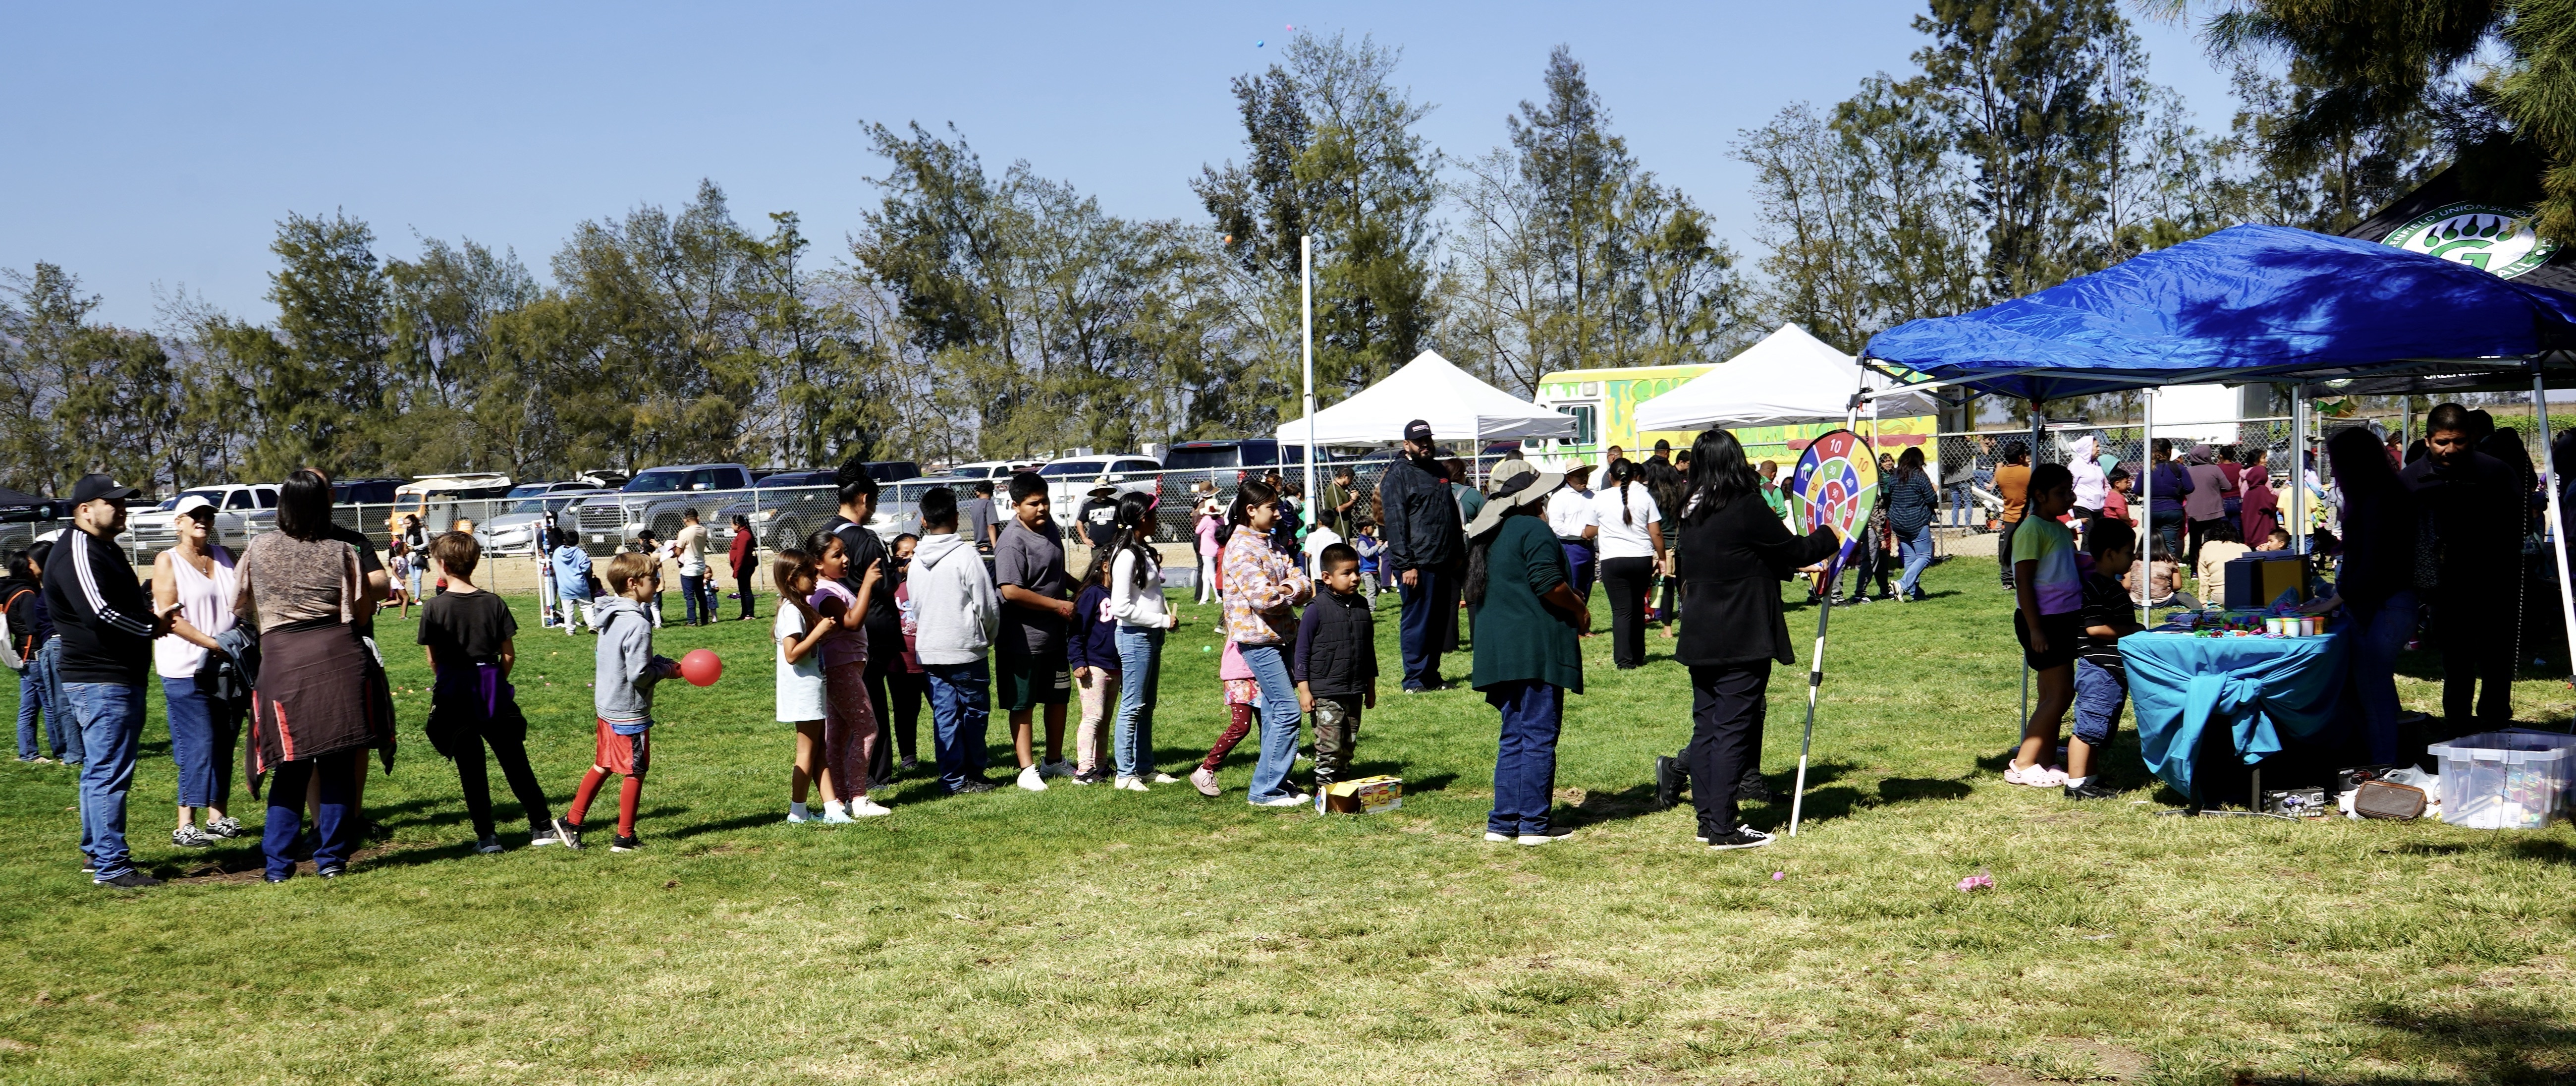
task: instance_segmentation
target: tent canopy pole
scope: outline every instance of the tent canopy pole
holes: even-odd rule
[[[2533,403],[2535,414],[2535,427],[2540,437],[2542,468],[2547,494],[2548,535],[2551,539],[2560,597],[2560,611],[2569,653],[2568,669],[2572,683],[2576,683],[2576,596],[2569,592],[2568,542],[2563,527],[2560,484],[2555,473],[2554,452],[2546,404],[2545,383],[2539,359],[2533,361]]]

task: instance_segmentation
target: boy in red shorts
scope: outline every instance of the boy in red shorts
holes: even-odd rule
[[[595,762],[578,787],[566,819],[557,822],[563,845],[579,849],[583,818],[599,788],[611,774],[622,775],[617,828],[611,851],[624,852],[636,849],[635,820],[641,785],[649,765],[652,697],[657,682],[679,675],[677,662],[652,654],[652,618],[646,607],[660,589],[660,561],[655,555],[631,552],[619,554],[607,564],[606,583],[614,595],[602,598],[597,605],[595,627],[598,634],[594,685],[597,726]]]

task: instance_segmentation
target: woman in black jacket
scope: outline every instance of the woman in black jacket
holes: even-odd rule
[[[1780,599],[1780,587],[1797,569],[1831,557],[1841,545],[1830,529],[1821,527],[1805,538],[1793,536],[1760,498],[1759,480],[1734,436],[1713,428],[1700,434],[1693,449],[1690,494],[1681,521],[1678,572],[1684,583],[1683,624],[1675,659],[1690,668],[1693,691],[1693,739],[1685,754],[1693,784],[1699,838],[1716,851],[1768,845],[1771,836],[1738,823],[1737,787],[1746,767],[1757,759],[1771,665],[1795,662]]]

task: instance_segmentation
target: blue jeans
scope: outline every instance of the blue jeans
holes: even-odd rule
[[[1114,642],[1121,665],[1120,698],[1113,738],[1114,761],[1118,775],[1144,778],[1153,772],[1153,712],[1159,689],[1159,665],[1166,629],[1119,626],[1114,632]]]
[[[1973,510],[1973,486],[1967,482],[1951,485],[1948,492],[1951,527],[1960,528],[1969,526]]]
[[[32,671],[40,673],[46,712],[46,733],[58,759],[68,764],[79,764],[85,761],[79,728],[72,719],[68,700],[59,677],[60,640],[51,637],[38,652]]]
[[[2170,511],[2151,510],[2149,518],[2153,533],[2165,543],[2167,554],[2179,563],[2184,557],[2184,531],[2188,517],[2178,508]]]
[[[1237,645],[1239,654],[1252,673],[1262,693],[1260,750],[1247,800],[1255,803],[1292,794],[1286,782],[1296,755],[1303,719],[1284,644]]]
[[[2074,666],[2075,693],[2073,735],[2098,752],[2108,745],[2117,728],[2126,694],[2125,689],[2111,671],[2079,657]]]
[[[239,725],[228,719],[229,713],[215,705],[211,696],[200,690],[194,678],[177,679],[161,677],[172,755],[177,771],[177,802],[180,807],[228,809],[229,789]]]
[[[680,579],[684,601],[684,622],[693,626],[700,623],[702,595],[707,579],[703,576],[691,576],[683,574]],[[713,621],[713,607],[708,605],[705,616],[708,621]]]
[[[38,743],[38,728],[41,721],[51,717],[52,711],[45,703],[43,678],[30,660],[26,671],[20,675],[17,721],[17,756],[20,761],[32,761],[41,755]]]
[[[1409,691],[1435,687],[1440,683],[1440,660],[1457,612],[1457,586],[1450,576],[1426,569],[1416,570],[1417,585],[1401,587],[1400,645],[1404,671],[1401,685]]]
[[[1927,524],[1910,536],[1899,534],[1897,544],[1902,566],[1902,573],[1896,591],[1899,597],[1909,597],[1920,593],[1919,577],[1932,560],[1933,552],[1932,528]]]
[[[1495,799],[1487,831],[1507,835],[1542,835],[1548,831],[1556,766],[1556,748],[1562,725],[1564,689],[1531,679],[1497,684],[1485,690],[1487,701],[1500,711],[1501,721],[1494,785]]]
[[[1578,598],[1588,602],[1595,575],[1594,552],[1588,545],[1573,543],[1559,543],[1571,571],[1571,589]]]
[[[2368,750],[2367,761],[2374,764],[2392,763],[2398,759],[2399,743],[2397,724],[2399,705],[2394,683],[2394,661],[2416,629],[2420,612],[2417,595],[2411,590],[2398,592],[2373,609],[2348,600],[2345,607],[2354,621],[2350,644],[2350,665],[2362,713]]]
[[[318,870],[344,868],[357,847],[355,797],[359,761],[368,753],[363,748],[277,765],[266,793],[267,806],[263,837],[267,879],[275,882],[289,877],[296,863],[290,856],[302,827],[303,802],[314,774],[319,774],[319,793],[316,816],[317,845],[312,856]]]
[[[127,795],[131,788],[145,712],[145,694],[142,686],[116,683],[68,683],[62,686],[80,732],[85,759],[79,778],[79,803],[83,829],[83,851],[96,866],[95,880],[105,882],[132,871],[125,833]]]
[[[972,781],[980,781],[985,765],[986,732],[990,714],[990,674],[987,661],[979,660],[964,664],[922,664],[932,703],[935,758],[941,781],[951,793]]]

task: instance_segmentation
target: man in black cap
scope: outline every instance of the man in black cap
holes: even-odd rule
[[[1412,692],[1440,687],[1439,659],[1457,612],[1457,595],[1466,555],[1462,518],[1451,490],[1448,469],[1434,458],[1436,447],[1429,423],[1418,419],[1407,423],[1403,435],[1404,456],[1386,471],[1380,483],[1387,560],[1398,573],[1401,595],[1400,642],[1404,664],[1402,688]]]
[[[1653,445],[1650,461],[1664,461],[1669,465],[1673,447],[1668,439],[1658,438]]]
[[[60,640],[59,674],[73,726],[79,729],[85,758],[78,782],[83,851],[95,884],[129,888],[155,886],[162,882],[133,868],[125,836],[126,806],[145,717],[145,681],[154,639],[168,632],[177,604],[157,613],[142,590],[127,556],[113,542],[126,526],[126,503],[141,494],[101,473],[82,477],[72,489],[73,531],[66,532],[43,570],[44,599]]]

